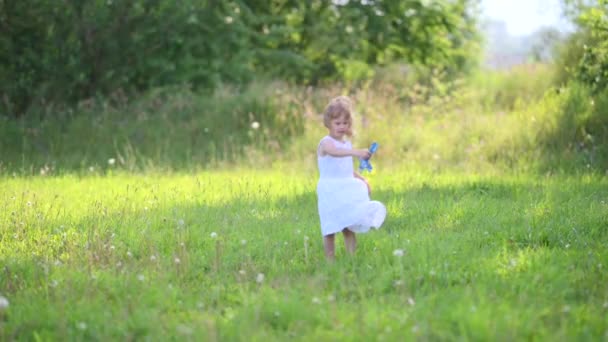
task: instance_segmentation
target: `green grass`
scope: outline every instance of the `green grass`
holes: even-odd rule
[[[0,178],[0,292],[11,304],[0,312],[0,340],[266,340],[464,340],[607,340],[608,334],[608,178],[599,175],[563,176],[512,175],[496,177],[450,172],[425,172],[381,169],[371,177],[374,198],[386,203],[389,215],[382,229],[358,236],[359,248],[355,257],[346,256],[340,244],[336,263],[328,265],[324,260],[314,192],[317,174],[309,172],[235,170],[179,174],[111,174],[103,176],[8,177]],[[398,250],[405,251],[402,257],[393,255]]]

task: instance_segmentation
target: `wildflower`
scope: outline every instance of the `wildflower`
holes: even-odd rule
[[[413,298],[412,297],[408,297],[407,301],[409,305],[414,306],[415,304],[415,302]]]
[[[114,165],[116,161],[115,158],[111,158],[109,159],[108,160],[108,164],[110,165]]]
[[[320,304],[321,302],[319,298],[315,297],[313,297],[312,300],[313,303],[316,304]]]
[[[83,331],[87,329],[87,327],[86,323],[82,322],[78,322],[80,323],[77,323],[77,327],[78,329]]]
[[[227,16],[225,17],[225,21],[227,24],[231,24],[233,22],[233,18],[231,16]]]
[[[132,253],[130,251],[126,251],[128,252],[126,253],[129,258],[133,257],[132,256]]]
[[[253,123],[252,121],[251,127],[252,129],[257,130],[260,126],[259,122],[255,121]]]
[[[145,279],[144,275],[143,274],[139,274],[137,277],[138,280],[140,281],[144,281]]]
[[[0,311],[6,310],[9,306],[9,303],[8,299],[1,295],[0,296]]]
[[[241,245],[246,245],[247,241],[243,239],[242,241],[241,239]]]
[[[218,234],[216,232],[212,232],[210,235],[210,237],[214,239],[217,238]]]
[[[265,275],[263,273],[259,273],[256,278],[256,282],[258,283],[262,283],[264,281]]]
[[[181,262],[180,258],[176,257],[174,260],[175,264],[180,264]]]
[[[154,262],[155,260],[156,262],[156,258],[157,259],[155,255],[151,255],[150,260]]]
[[[404,254],[404,250],[402,249],[397,249],[393,251],[393,255],[397,257],[402,257]]]

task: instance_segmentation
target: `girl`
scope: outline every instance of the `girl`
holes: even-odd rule
[[[351,254],[355,253],[356,245],[355,233],[366,233],[371,227],[378,228],[382,225],[386,215],[386,207],[378,201],[370,201],[371,190],[366,180],[353,169],[353,157],[367,159],[372,156],[367,149],[353,149],[351,143],[345,138],[352,135],[351,100],[343,95],[330,101],[324,112],[324,124],[329,131],[328,135],[321,139],[317,151],[318,164],[320,176],[317,186],[318,206],[326,258],[331,261],[335,258],[335,234],[341,231],[344,236],[346,250]]]

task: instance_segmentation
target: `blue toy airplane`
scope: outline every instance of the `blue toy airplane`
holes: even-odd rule
[[[360,159],[359,172],[362,172],[366,170],[369,172],[371,172],[373,168],[370,161],[371,157],[370,155],[370,158],[366,159]],[[377,142],[373,142],[370,147],[369,150],[372,156],[376,151],[378,147],[378,143]]]

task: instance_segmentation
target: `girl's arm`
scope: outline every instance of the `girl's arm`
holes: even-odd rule
[[[327,139],[322,141],[320,145],[320,155],[325,155],[326,154],[335,157],[345,157],[350,156],[362,158],[367,159],[371,157],[371,153],[366,149],[343,149],[337,148],[331,140]]]

